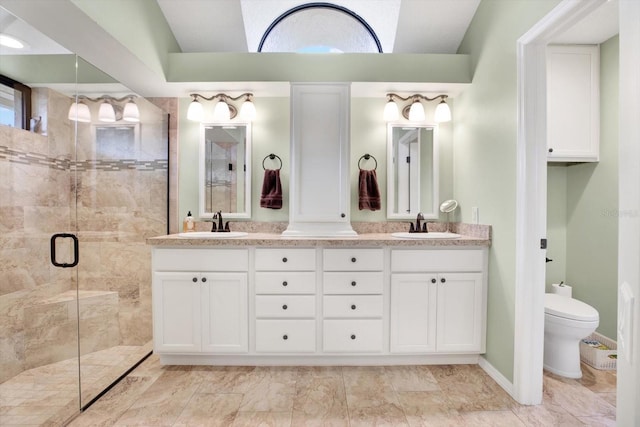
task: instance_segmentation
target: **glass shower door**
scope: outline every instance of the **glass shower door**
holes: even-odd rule
[[[78,122],[76,140],[76,158],[74,166],[75,210],[77,233],[80,249],[80,261],[77,267],[77,292],[78,298],[81,404],[84,408],[103,391],[151,352],[152,348],[151,291],[151,264],[150,248],[146,243],[146,238],[166,234],[167,221],[168,145],[167,114],[151,102],[135,94],[120,84],[100,85],[101,92],[96,91],[96,85],[78,85],[78,93],[91,112],[91,122]],[[124,108],[130,100],[137,106],[139,121],[124,120]],[[115,114],[115,121],[109,122],[101,120],[100,109],[106,102]],[[79,60],[79,80],[83,82],[83,70],[92,70],[90,65]]]

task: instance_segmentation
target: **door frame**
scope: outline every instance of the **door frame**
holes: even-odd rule
[[[545,264],[546,251],[541,240],[546,238],[547,190],[546,93],[546,47],[549,41],[569,28],[606,2],[606,0],[564,0],[517,40],[517,111],[518,119],[517,142],[516,219],[516,272],[515,295],[515,320],[513,389],[514,399],[523,404],[540,404],[542,400],[543,370]]]

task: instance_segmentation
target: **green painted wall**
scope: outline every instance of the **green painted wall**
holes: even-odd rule
[[[548,199],[549,217],[553,216],[555,233],[558,240],[556,258],[549,256],[560,261],[554,270],[550,264],[547,273],[547,285],[562,280],[573,287],[573,296],[595,307],[600,315],[599,332],[615,340],[617,315],[618,221],[618,104],[619,40],[617,36],[601,44],[600,92],[601,102],[600,162],[587,163],[558,167],[549,167],[549,169],[564,169],[564,177],[561,171],[548,174],[549,190]],[[561,241],[563,231],[565,236],[565,243]],[[564,243],[564,254],[560,251]],[[549,236],[552,247],[553,242]]]
[[[548,242],[547,257],[554,261],[546,264],[546,291],[549,292],[552,283],[566,282],[566,278],[567,224],[567,167],[563,164],[549,163],[547,169],[547,238]]]
[[[493,237],[489,260],[489,274],[487,340],[487,360],[508,379],[512,381],[514,368],[515,246],[517,109],[517,92],[516,41],[557,4],[560,0],[482,0],[460,47],[459,53],[470,53],[473,70],[473,84],[457,98],[454,120],[454,194],[460,203],[462,221],[471,222],[471,207],[478,207],[480,222],[493,226]]]
[[[288,221],[289,208],[288,203],[289,178],[290,124],[289,98],[267,98],[253,97],[258,112],[256,120],[252,124],[252,221]],[[387,99],[383,98],[351,98],[351,154],[350,159],[351,175],[351,221],[386,221],[386,187],[387,167],[386,154],[387,124],[382,119],[382,112]],[[179,129],[179,222],[190,209],[194,215],[198,210],[198,162],[199,124],[186,120],[186,113],[190,99],[180,99]],[[377,174],[382,201],[382,209],[378,211],[358,210],[358,160],[365,153],[373,154],[378,162]],[[281,157],[283,164],[281,175],[283,187],[283,208],[279,210],[264,209],[259,207],[259,197],[263,178],[262,161],[269,153],[274,153]],[[439,159],[440,165],[439,184],[439,201],[453,198],[453,152],[452,123],[439,124]],[[425,105],[426,117],[432,117],[436,104]],[[453,101],[449,100],[450,107],[454,109]],[[446,216],[442,216],[441,220],[446,220]]]

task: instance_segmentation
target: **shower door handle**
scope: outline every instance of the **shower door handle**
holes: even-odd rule
[[[52,236],[50,242],[50,250],[51,262],[54,266],[64,268],[69,268],[74,267],[78,264],[79,256],[79,251],[78,238],[74,234],[66,233],[58,233],[53,235]],[[73,251],[74,257],[72,263],[58,263],[56,260],[56,240],[59,238],[71,238],[73,241]]]

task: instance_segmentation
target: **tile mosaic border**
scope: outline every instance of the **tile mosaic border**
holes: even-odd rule
[[[49,167],[49,168],[58,170],[81,171],[93,170],[108,171],[117,171],[130,170],[145,171],[168,170],[169,163],[167,159],[140,160],[134,159],[103,160],[101,159],[78,161],[72,161],[68,159],[54,158],[43,154],[11,149],[6,146],[0,146],[0,161],[4,161],[28,165]]]

